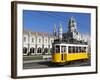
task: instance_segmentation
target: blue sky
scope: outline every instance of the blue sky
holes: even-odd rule
[[[60,23],[61,23],[63,28],[63,32],[67,32],[68,28],[68,22],[71,17],[74,17],[77,23],[77,28],[78,32],[82,33],[83,34],[90,34],[90,25],[91,27],[90,23],[91,25],[90,19],[91,21],[91,15],[88,13],[75,13],[71,12],[73,13],[69,12],[59,12],[43,11],[39,11],[27,10],[23,10],[23,24],[24,30],[30,30],[36,32],[46,32],[51,33],[53,32],[54,24],[55,24],[58,28]]]

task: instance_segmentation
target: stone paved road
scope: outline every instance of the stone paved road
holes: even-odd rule
[[[52,64],[51,61],[45,61],[37,62],[23,63],[23,69],[31,69],[44,68],[48,68],[61,67],[73,67],[86,66],[90,66],[91,64],[90,65],[90,60],[86,61],[77,61],[71,62],[67,64],[58,66],[59,65]]]

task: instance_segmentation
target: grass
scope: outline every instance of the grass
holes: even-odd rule
[[[24,56],[23,59],[24,61],[29,60],[43,60],[43,56],[41,55],[35,55],[31,56]]]
[[[52,54],[47,54],[43,55],[37,55],[25,56],[27,55],[23,56],[23,60],[25,61],[32,60],[43,60],[43,56],[48,56]]]

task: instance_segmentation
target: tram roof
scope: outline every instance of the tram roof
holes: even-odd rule
[[[55,42],[52,44],[71,44],[76,45],[74,44],[79,45],[87,45],[87,43],[85,42],[78,42],[80,41],[76,42],[69,42],[65,40],[57,40],[59,39],[53,41]]]

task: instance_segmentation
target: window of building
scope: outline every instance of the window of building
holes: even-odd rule
[[[24,37],[24,42],[26,42],[26,37]]]
[[[44,54],[48,53],[48,48],[44,48],[44,50],[42,54]]]
[[[34,42],[34,38],[32,38],[32,44]]]
[[[51,43],[53,43],[53,40],[51,40]]]
[[[30,48],[30,53],[34,53],[35,52],[35,48],[31,47],[33,48]]]
[[[26,54],[27,52],[27,48],[25,46],[23,49],[23,53]]]
[[[37,51],[37,53],[42,53],[42,48],[39,47]]]
[[[48,52],[48,48],[45,48],[44,51],[46,54]]]
[[[47,39],[45,39],[45,43],[47,43]]]
[[[39,43],[41,43],[41,39],[39,39]]]

